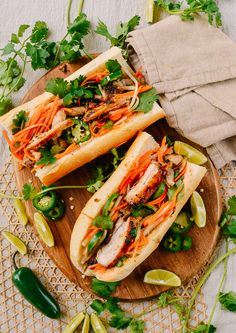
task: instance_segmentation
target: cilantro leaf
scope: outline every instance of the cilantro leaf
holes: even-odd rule
[[[111,44],[111,45],[116,46],[117,46],[118,40],[117,38],[112,36],[109,32],[107,27],[105,23],[100,20],[99,20],[98,24],[96,28],[95,33],[96,33],[103,36],[112,43]]]
[[[214,333],[216,331],[216,327],[212,325],[209,326],[209,330],[208,327],[208,325],[203,323],[200,323],[197,327],[193,332],[194,333],[206,333],[206,332],[210,333]]]
[[[20,25],[20,26],[18,30],[18,34],[17,32],[18,37],[22,37],[24,33],[30,26],[27,24],[24,24]]]
[[[130,325],[131,333],[143,333],[145,329],[145,322],[142,320],[132,320],[131,324]]]
[[[11,38],[11,42],[17,44],[21,41],[19,39],[18,36],[14,33],[12,33]]]
[[[28,117],[26,113],[26,111],[22,110],[15,116],[17,117],[13,118],[13,125],[14,125],[12,129],[12,133],[14,134],[21,130],[25,127],[25,123],[28,121]]]
[[[89,31],[90,27],[90,23],[87,19],[87,17],[84,13],[80,13],[80,15],[76,18],[75,19],[73,23],[69,25],[68,30],[68,35],[69,35],[67,39],[64,38],[59,44],[59,48],[62,55],[61,56],[61,60],[64,61],[73,61],[77,59],[82,56],[81,52],[84,48],[83,40],[84,36],[86,36]]]
[[[46,87],[45,89],[46,91],[51,93],[56,96],[57,95],[61,98],[62,98],[67,94],[68,90],[68,82],[66,81],[62,78],[55,78],[57,79],[52,79],[46,82]]]
[[[141,93],[139,96],[140,100],[138,105],[135,110],[136,111],[140,111],[146,113],[152,110],[154,103],[158,100],[158,96],[155,88],[153,86],[153,88],[146,92]]]
[[[115,315],[114,316],[113,315],[109,321],[109,325],[112,327],[119,329],[124,329],[126,328],[131,324],[132,318],[123,316],[119,316]]]
[[[30,43],[27,43],[26,46],[26,53],[31,59],[31,64],[33,69],[35,70],[40,68],[44,68],[46,64],[46,58],[50,55],[47,50],[44,49],[40,47],[34,45]]]
[[[120,282],[105,282],[101,281],[96,278],[93,278],[92,281],[91,286],[93,291],[99,295],[103,297],[108,298],[111,294],[111,293],[115,291],[115,289],[119,286]]]
[[[112,36],[107,27],[105,23],[100,20],[99,21],[97,26],[95,32],[96,33],[103,36],[108,40],[109,40],[112,46],[117,46],[121,48],[124,52],[124,55],[127,56],[126,47],[126,43],[125,41],[129,32],[133,31],[139,24],[140,20],[140,17],[136,15],[127,22],[123,23],[120,23],[117,27],[115,36]]]
[[[86,14],[82,13],[80,13],[75,19],[68,27],[68,32],[71,34],[78,32],[82,35],[86,35],[89,31],[90,27],[90,23],[87,19],[87,18]]]
[[[32,35],[30,40],[31,40],[32,43],[37,43],[41,41],[47,37],[48,33],[48,29],[47,24],[43,21],[37,21],[34,26],[32,31]]]
[[[90,307],[100,315],[105,309],[106,308],[106,304],[101,301],[102,300],[95,299],[90,305]]]
[[[55,163],[57,159],[52,155],[51,151],[46,148],[42,148],[38,150],[40,151],[38,152],[41,152],[42,156],[36,163],[36,165],[47,165]]]
[[[15,52],[15,47],[13,43],[8,43],[4,48],[2,54],[3,55],[7,55],[12,53]]]
[[[227,212],[227,214],[232,215],[236,215],[236,195],[235,195],[231,197],[228,201],[229,208]]]
[[[104,183],[105,182],[103,182],[99,180],[91,184],[87,187],[87,191],[91,193],[96,193],[94,192],[98,191],[99,187],[100,189]]]
[[[155,3],[156,5],[171,15],[174,14],[180,15],[183,21],[192,21],[197,13],[204,13],[208,15],[208,22],[211,24],[216,23],[214,24],[218,27],[222,25],[221,16],[221,14],[218,6],[215,0],[187,0],[187,6],[182,7],[183,2],[182,1],[176,2],[172,2],[168,0],[156,0]]]
[[[12,102],[11,98],[7,97],[4,97],[0,99],[0,116],[1,116],[6,113],[10,110],[12,106]]]
[[[120,71],[121,70],[121,66],[117,60],[109,59],[111,60],[108,60],[105,64],[105,66],[109,72],[109,73],[113,73],[117,71]]]
[[[112,229],[114,224],[110,216],[108,216],[98,215],[92,222],[92,224],[103,230]]]
[[[25,200],[33,199],[37,193],[37,191],[35,187],[31,184],[25,183],[23,187],[22,192],[24,199]]]
[[[235,293],[231,291],[227,293],[222,293],[222,291],[219,295],[219,301],[221,304],[223,309],[224,309],[228,310],[232,312],[236,312],[236,293]]]
[[[115,297],[111,297],[107,300],[106,305],[106,309],[112,314],[118,316],[123,316],[124,314],[124,310],[121,309],[118,304],[119,300],[119,299]]]

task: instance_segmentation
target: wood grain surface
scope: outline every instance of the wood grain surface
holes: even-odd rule
[[[156,268],[163,268],[174,272],[179,275],[183,283],[187,282],[191,278],[206,264],[213,252],[217,242],[219,233],[218,223],[222,209],[220,189],[217,173],[210,160],[206,165],[208,171],[201,183],[199,187],[204,190],[201,194],[205,203],[207,214],[207,224],[205,228],[200,229],[194,226],[189,233],[193,240],[193,245],[192,249],[186,252],[182,251],[175,254],[166,252],[160,247],[128,277],[124,280],[118,288],[115,295],[124,300],[139,300],[155,296],[168,288],[143,283],[144,274],[149,270]],[[73,226],[82,209],[91,195],[86,189],[73,190],[69,189],[60,191],[60,195],[66,203],[66,213],[63,219],[58,222],[49,222],[50,227],[55,239],[55,245],[52,249],[42,244],[45,250],[54,262],[69,279],[87,291],[91,292],[90,285],[90,278],[84,277],[81,274],[72,264],[69,257],[69,250],[70,238]],[[78,63],[62,65],[49,72],[34,84],[22,101],[26,102],[44,91],[45,84],[48,79],[56,77],[65,77],[89,61],[85,58]],[[89,177],[89,165],[85,165],[58,181],[56,185],[84,185]],[[169,128],[164,119],[146,129],[157,139],[161,139],[166,133],[173,139],[179,139],[183,140],[173,129]],[[17,185],[20,192],[25,182],[32,182],[36,187],[40,188],[40,182],[34,176],[29,169],[24,168],[20,170],[17,162],[14,162]],[[29,200],[27,203],[27,212],[30,218],[30,222],[34,228],[33,217],[35,210]]]

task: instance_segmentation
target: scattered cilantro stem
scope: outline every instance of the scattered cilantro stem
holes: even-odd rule
[[[146,310],[142,312],[141,313],[134,316],[135,319],[136,317],[136,319],[146,315],[158,309],[160,309],[160,307],[161,306],[157,305],[156,306],[148,310]],[[181,297],[174,297],[173,299],[169,301],[169,305],[172,305],[170,304],[175,303],[179,301],[181,301],[184,299]]]
[[[79,15],[82,11],[83,10],[84,0],[79,0],[78,9],[78,14],[76,15]]]
[[[225,254],[220,256],[207,270],[203,276],[202,276],[197,285],[190,300],[190,301],[186,315],[186,318],[183,325],[182,329],[182,333],[186,333],[188,329],[188,324],[190,317],[191,311],[195,302],[197,296],[201,288],[208,278],[213,270],[224,260],[231,255],[235,253],[236,253],[236,247],[226,252]]]
[[[70,0],[68,1],[67,12],[67,25],[69,26],[71,23],[70,15],[72,3],[72,0]]]
[[[216,297],[214,303],[212,310],[210,314],[209,319],[207,325],[207,329],[206,333],[208,333],[210,328],[210,326],[212,322],[216,307],[217,303],[218,303],[219,295],[223,287],[227,274],[227,269],[228,257],[224,259],[224,270],[222,278],[220,282],[220,283]],[[226,237],[226,242],[225,251],[227,254],[228,250],[228,240]]]

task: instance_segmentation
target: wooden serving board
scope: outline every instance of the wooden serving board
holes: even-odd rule
[[[123,300],[139,300],[154,296],[169,288],[145,284],[143,282],[144,274],[151,269],[160,268],[166,269],[175,272],[181,279],[183,283],[188,281],[192,277],[204,266],[212,254],[218,239],[219,232],[218,223],[221,213],[221,201],[220,188],[217,173],[210,161],[206,165],[208,171],[198,188],[205,189],[201,194],[205,203],[207,214],[207,224],[205,228],[200,229],[194,226],[189,233],[193,239],[193,248],[186,252],[183,251],[175,254],[169,253],[159,248],[128,277],[124,280],[118,288],[115,295]],[[45,250],[51,258],[64,274],[72,281],[87,291],[91,292],[90,285],[90,278],[83,278],[80,272],[71,264],[69,253],[70,238],[73,226],[82,209],[91,195],[86,189],[76,190],[67,189],[59,192],[66,204],[66,213],[63,219],[58,222],[49,222],[49,224],[55,239],[55,245],[52,249],[42,244]],[[65,77],[89,61],[85,58],[78,63],[71,65],[64,64],[52,70],[45,75],[38,81],[34,85],[28,92],[22,101],[25,102],[44,92],[45,83],[49,79],[57,77]],[[78,169],[57,182],[58,185],[84,185],[89,177],[88,165]],[[146,130],[153,135],[156,139],[160,139],[167,133],[171,138],[184,140],[173,129],[169,128],[165,121],[163,119]],[[17,162],[15,162],[15,171],[18,188],[20,192],[24,183],[31,181],[36,187],[40,187],[40,183],[27,168],[20,170]],[[27,201],[27,212],[30,218],[30,222],[34,227],[33,220],[33,215],[35,211],[31,203]]]

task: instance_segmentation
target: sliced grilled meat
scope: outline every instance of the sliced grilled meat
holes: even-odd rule
[[[116,223],[112,236],[109,243],[104,246],[98,251],[97,258],[97,262],[102,265],[106,267],[107,267],[111,264],[117,260],[122,252],[122,250],[126,244],[126,241],[129,235],[131,228],[131,223],[130,219],[126,220],[126,221],[121,218],[120,217]]]
[[[61,135],[62,131],[69,127],[70,127],[74,124],[73,120],[69,119],[66,119],[66,120],[58,124],[53,128],[48,131],[43,133],[36,137],[35,138],[27,147],[27,150],[37,150],[44,145],[49,141],[58,137]]]
[[[141,178],[131,189],[126,196],[125,199],[128,203],[132,204],[136,204],[144,202],[146,202],[149,198],[154,192],[155,191],[158,184],[160,182],[161,172],[157,163],[155,162],[151,162],[151,163]]]
[[[86,113],[87,109],[87,108],[83,106],[78,106],[80,107],[64,108],[64,111],[70,116],[75,116],[84,115]]]
[[[168,155],[167,156],[166,154],[165,159],[169,161],[175,165],[178,165],[182,162],[183,158],[181,155],[171,154]]]
[[[174,170],[172,168],[168,168],[167,171],[166,177],[166,181],[169,186],[173,186],[175,184],[174,179]]]

